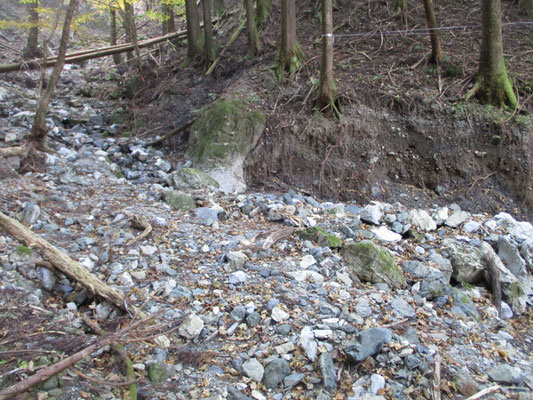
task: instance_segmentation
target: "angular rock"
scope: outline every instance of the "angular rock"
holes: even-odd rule
[[[308,359],[314,362],[316,359],[318,351],[318,345],[315,340],[314,334],[310,326],[306,326],[301,330],[299,341],[299,345],[303,348]]]
[[[458,227],[462,224],[469,218],[470,218],[470,214],[467,212],[461,210],[457,210],[459,211],[456,211],[450,216],[446,219],[445,224],[445,225],[453,228],[457,228]]]
[[[277,306],[272,309],[272,311],[271,316],[273,320],[277,322],[281,322],[289,319],[290,318],[290,314],[288,314],[281,306]]]
[[[390,230],[387,227],[383,226],[379,226],[381,227],[371,229],[371,230],[374,234],[378,240],[386,242],[394,243],[399,242],[402,238],[402,236]]]
[[[322,381],[325,388],[329,390],[333,390],[337,387],[336,380],[336,368],[334,364],[330,354],[327,352],[323,352],[320,356],[318,360],[318,366],[320,371],[322,375]]]
[[[391,303],[391,308],[400,316],[406,318],[413,318],[417,315],[413,307],[408,303],[404,300],[400,298],[395,298]]]
[[[214,179],[204,172],[198,169],[194,168],[183,168],[173,172],[168,176],[171,180],[173,187],[178,190],[192,190],[208,188],[217,188],[221,185]]]
[[[526,279],[527,274],[526,263],[524,259],[522,258],[518,247],[513,243],[509,237],[504,236],[500,236],[498,242],[498,255],[499,257],[510,272],[520,280],[522,281]]]
[[[482,251],[480,247],[476,247],[468,244],[458,242],[451,239],[446,239],[443,243],[444,248],[449,252],[453,270],[452,276],[456,281],[464,283],[474,284],[479,282],[483,279],[483,275],[486,267],[482,257]]]
[[[393,288],[406,288],[406,282],[401,269],[395,262],[389,251],[377,245],[370,241],[365,240],[357,243],[349,243],[344,246],[341,253],[347,264],[347,270],[349,274],[355,276],[362,281],[374,283],[386,283]]]
[[[342,246],[342,240],[334,235],[326,232],[323,228],[319,226],[310,227],[303,230],[298,233],[299,237],[304,240],[309,240],[314,242],[320,246],[323,247],[337,248]]]
[[[263,383],[267,388],[272,389],[278,386],[283,380],[291,371],[289,363],[287,360],[280,358],[276,358],[267,364],[264,370]]]
[[[191,340],[197,337],[200,333],[204,326],[203,320],[195,314],[189,314],[184,321],[180,326],[177,333],[181,336]]]
[[[419,228],[424,231],[432,231],[436,229],[437,225],[434,219],[430,216],[428,212],[424,210],[412,210],[409,215],[409,218],[412,225]]]
[[[370,328],[359,333],[351,340],[344,345],[344,352],[347,356],[349,361],[353,363],[358,363],[369,357],[378,354],[384,344],[388,344],[392,338],[392,332],[390,329],[382,328]]]
[[[306,376],[302,373],[292,373],[294,374],[287,375],[283,380],[283,382],[284,386],[289,387],[294,386],[301,382],[304,378]]]
[[[184,193],[176,191],[170,190],[164,191],[164,199],[166,203],[178,210],[184,210],[184,211],[193,209],[197,208],[194,199],[190,196]]]
[[[513,385],[520,384],[523,379],[523,375],[522,371],[518,368],[507,364],[501,364],[492,368],[488,371],[488,375],[490,379],[496,382],[506,385]]]
[[[380,221],[384,214],[383,210],[383,206],[380,204],[371,204],[366,206],[365,206],[363,210],[361,211],[360,216],[361,220],[375,225],[379,225]]]
[[[250,378],[257,382],[261,382],[263,378],[264,372],[264,368],[259,361],[255,358],[251,358],[242,364],[242,369],[244,374]]]

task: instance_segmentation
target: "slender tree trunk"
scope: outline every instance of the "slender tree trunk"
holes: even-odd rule
[[[118,39],[117,31],[116,14],[116,10],[110,6],[110,45],[114,46],[117,45],[117,37]],[[118,65],[122,63],[122,58],[120,54],[115,54],[114,53],[113,58],[115,64]]]
[[[185,0],[186,12],[187,38],[187,52],[186,59],[184,64],[186,67],[192,64],[200,64],[203,53],[202,39],[200,29],[198,9],[195,0]]]
[[[285,76],[285,72],[289,72],[289,79],[292,80],[296,72],[300,67],[304,59],[303,51],[297,41],[296,28],[296,21],[295,0],[281,0],[281,34],[280,47],[278,55],[278,79],[283,80]]]
[[[247,25],[248,41],[249,45],[249,53],[253,56],[257,55],[260,50],[259,34],[257,29],[255,12],[254,11],[254,0],[244,0],[245,4],[246,15]]]
[[[265,23],[272,9],[272,0],[257,0],[256,5],[256,21],[257,25],[261,25]]]
[[[430,29],[429,35],[432,49],[431,62],[438,65],[442,62],[442,54],[439,37],[438,31],[436,30],[437,26],[433,2],[432,0],[423,0],[427,21],[428,28]]]
[[[123,27],[125,34],[126,41],[131,44],[133,40],[132,35],[130,23],[130,15],[132,14],[131,5],[128,1],[129,0],[125,0],[127,1],[124,1],[124,8],[121,12],[122,16]],[[129,62],[133,57],[133,51],[132,53],[131,51],[126,53],[126,57]]]
[[[175,32],[176,28],[174,18],[174,12],[172,6],[166,3],[162,3],[162,12],[164,16],[164,19],[162,23],[162,34],[164,35],[168,33]]]
[[[333,76],[333,30],[332,7],[332,0],[322,0],[322,24],[323,28],[322,47],[322,54],[320,76],[317,100],[317,105],[319,109],[330,106],[335,107],[335,100],[337,93],[335,82]]]
[[[224,0],[214,0],[213,3],[213,16],[217,17],[221,16],[224,12],[225,11],[225,7]]]
[[[399,13],[402,23],[407,24],[407,18],[408,4],[407,0],[395,0],[395,2],[394,6],[395,12]]]
[[[70,0],[66,14],[56,63],[45,91],[39,99],[31,132],[27,140],[30,153],[35,149],[44,149],[45,141],[47,135],[46,120],[46,116],[52,96],[58,82],[61,73],[65,63],[65,59],[70,32],[71,24],[78,4],[78,0]]]
[[[138,43],[133,5],[128,1],[132,0],[126,0],[124,3],[124,13],[123,17],[125,25],[126,37],[128,41],[132,43],[137,61],[137,67],[140,74],[142,74],[142,68],[140,50],[138,46]],[[132,56],[131,52],[126,54],[128,54],[128,60],[131,60]]]
[[[477,95],[481,102],[499,107],[503,107],[506,104],[511,107],[515,107],[517,102],[516,97],[514,93],[512,84],[508,77],[503,56],[502,26],[501,21],[501,0],[481,0],[482,22],[482,39],[478,74],[475,85],[471,92],[467,96],[468,99],[473,94]]]
[[[176,32],[175,18],[173,6],[168,6],[168,12],[167,10],[168,20],[168,33]]]
[[[28,21],[30,25],[26,47],[23,50],[23,59],[29,59],[38,58],[42,56],[42,52],[38,48],[39,24],[39,14],[38,10],[39,4],[39,0],[34,0],[28,3],[27,2],[28,16]]]
[[[213,31],[211,15],[211,4],[212,0],[202,0],[203,14],[205,45],[204,45],[206,65],[208,66],[212,63],[215,58],[215,46],[213,36]]]

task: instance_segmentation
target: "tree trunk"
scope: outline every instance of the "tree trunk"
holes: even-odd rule
[[[162,24],[162,34],[165,35],[169,33],[177,31],[176,30],[176,28],[174,18],[174,12],[172,6],[166,3],[162,3],[162,11],[164,18]]]
[[[296,30],[296,23],[295,0],[281,0],[281,41],[278,56],[278,78],[281,82],[285,77],[285,72],[289,72],[289,79],[292,80],[295,74],[300,67],[304,59],[303,51],[297,41]]]
[[[112,46],[116,46],[117,44],[117,37],[118,39],[117,30],[116,15],[116,11],[114,8],[110,7],[110,45]],[[118,65],[122,63],[122,58],[120,54],[114,54],[113,56],[113,60],[116,65]]]
[[[407,18],[408,4],[407,0],[395,0],[394,6],[395,12],[399,13],[402,23],[407,24]]]
[[[128,1],[132,0],[125,0],[124,3],[123,17],[127,40],[132,43],[137,61],[137,67],[140,75],[142,73],[142,69],[140,53],[137,37],[136,28],[133,5]],[[130,51],[129,53],[127,53],[128,60],[132,59],[133,56]]]
[[[254,10],[254,0],[245,0],[245,5],[248,37],[249,49],[249,53],[253,56],[257,55],[260,50],[259,34],[257,28],[255,15]]]
[[[187,52],[186,59],[184,63],[185,67],[195,64],[200,64],[203,53],[202,39],[200,29],[198,9],[195,0],[185,0],[186,12],[187,38]]]
[[[28,21],[30,25],[26,47],[23,50],[23,58],[28,59],[37,58],[42,56],[42,52],[38,49],[39,22],[39,14],[38,10],[39,4],[39,0],[33,0],[27,3],[28,15]]]
[[[256,21],[257,25],[261,25],[265,23],[272,9],[272,0],[257,0],[256,7]]]
[[[508,77],[503,56],[502,26],[501,21],[501,0],[481,0],[482,22],[482,40],[478,73],[474,87],[467,97],[471,97],[475,93],[482,103],[493,105],[498,107],[502,107],[506,104],[511,107],[515,107],[517,103],[512,84]]]
[[[333,76],[333,32],[332,9],[332,0],[322,0],[322,23],[323,27],[322,48],[322,54],[320,76],[319,86],[317,100],[317,105],[319,109],[322,109],[329,106],[335,107],[335,100],[337,93],[335,82]]]
[[[430,40],[432,49],[431,62],[439,66],[442,61],[442,54],[439,37],[438,31],[436,30],[437,26],[433,2],[432,0],[423,0],[427,20],[427,24],[430,31],[429,32]]]
[[[72,20],[78,4],[78,0],[70,0],[66,14],[56,63],[45,91],[39,98],[33,125],[27,140],[30,153],[35,149],[44,149],[45,140],[47,135],[46,120],[46,116],[51,99],[56,86],[65,63],[66,54]]]
[[[224,0],[214,0],[213,3],[213,15],[214,17],[218,17],[222,15],[224,13],[225,9],[225,7]]]
[[[203,14],[205,45],[204,49],[205,51],[205,57],[206,65],[208,66],[212,63],[215,58],[215,46],[213,36],[213,30],[211,14],[211,4],[212,0],[202,0]]]

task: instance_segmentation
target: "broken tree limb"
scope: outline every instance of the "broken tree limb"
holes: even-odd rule
[[[120,291],[111,287],[96,277],[75,261],[51,244],[34,233],[16,220],[0,212],[0,227],[14,238],[28,247],[33,248],[40,252],[53,266],[70,278],[78,282],[96,296],[100,297],[128,312],[128,306],[124,294]]]
[[[133,50],[134,48],[133,44],[129,43],[128,44],[113,46],[108,46],[90,51],[91,50],[85,50],[77,53],[67,54],[65,61],[66,64],[71,64],[115,54]],[[54,58],[44,62],[41,60],[30,60],[25,62],[2,65],[0,65],[0,73],[4,73],[9,72],[23,70],[39,69],[43,67],[53,67],[58,59]],[[185,37],[186,33],[184,30],[163,36],[138,42],[138,47],[142,48],[146,47],[169,40],[178,38]]]
[[[0,400],[5,400],[27,391],[67,368],[69,368],[96,351],[110,344],[125,334],[141,326],[162,313],[158,312],[135,322],[127,326],[118,332],[104,338],[99,339],[98,341],[69,357],[64,359],[53,365],[43,369],[28,378],[17,383],[1,391],[0,392]]]
[[[148,144],[150,146],[155,146],[160,144],[171,137],[189,128],[195,122],[196,118],[194,118],[190,120],[190,121],[183,125],[179,127],[172,130],[160,138],[157,139],[153,141]]]
[[[240,25],[231,37],[226,45],[212,64],[206,72],[205,75],[210,75],[218,65],[220,62],[223,56],[230,46],[236,41],[239,36],[244,30],[246,26],[246,20],[243,20]]]
[[[131,216],[130,221],[131,225],[136,229],[143,229],[143,232],[139,236],[132,239],[126,243],[126,246],[130,246],[135,243],[143,239],[148,235],[149,235],[152,230],[152,227],[148,221],[142,217],[136,216],[136,215],[132,217]]]

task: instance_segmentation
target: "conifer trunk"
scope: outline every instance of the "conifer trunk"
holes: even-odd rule
[[[245,4],[247,27],[249,50],[250,55],[254,56],[257,55],[260,50],[259,34],[256,23],[256,16],[254,10],[254,0],[244,0]]]
[[[278,79],[283,80],[287,71],[289,74],[289,79],[292,80],[296,72],[300,67],[304,59],[304,54],[297,40],[296,27],[296,19],[295,0],[281,0],[281,34],[280,47],[278,55]]]
[[[431,62],[437,65],[440,65],[442,61],[442,51],[441,49],[438,31],[436,30],[437,26],[433,2],[432,0],[423,0],[426,16],[430,39],[432,49]]]
[[[56,63],[55,64],[49,81],[45,91],[39,99],[32,128],[27,140],[30,154],[36,149],[41,150],[45,148],[45,140],[47,135],[46,120],[46,116],[53,93],[59,80],[59,78],[65,63],[65,59],[72,21],[78,4],[78,0],[70,0],[66,14]]]
[[[187,40],[187,53],[185,63],[184,62],[185,67],[195,64],[202,58],[203,52],[202,40],[200,31],[199,16],[197,6],[195,0],[185,0],[186,12]]]
[[[114,46],[117,45],[117,41],[118,37],[117,33],[116,12],[115,8],[110,7],[110,45]],[[115,64],[118,65],[122,63],[122,58],[120,54],[115,54],[114,53],[113,58]]]
[[[481,0],[482,22],[482,39],[479,66],[476,82],[474,87],[467,97],[475,93],[482,103],[488,104],[499,107],[506,105],[511,107],[515,107],[517,102],[511,82],[508,77],[503,56],[502,24],[501,23],[501,0]]]
[[[39,4],[39,0],[34,0],[28,3],[27,2],[28,16],[28,21],[30,25],[26,47],[23,50],[23,59],[30,59],[37,58],[42,56],[42,54],[38,47],[39,25],[39,14],[38,10]]]
[[[317,105],[319,109],[330,106],[334,106],[335,99],[337,94],[337,90],[333,76],[333,30],[332,7],[332,0],[322,0],[322,24],[323,28],[322,45],[322,54],[319,87],[317,99]]]
[[[210,65],[215,58],[215,46],[213,36],[211,5],[212,0],[202,0],[203,14],[205,45],[204,49],[205,53],[206,65]]]

